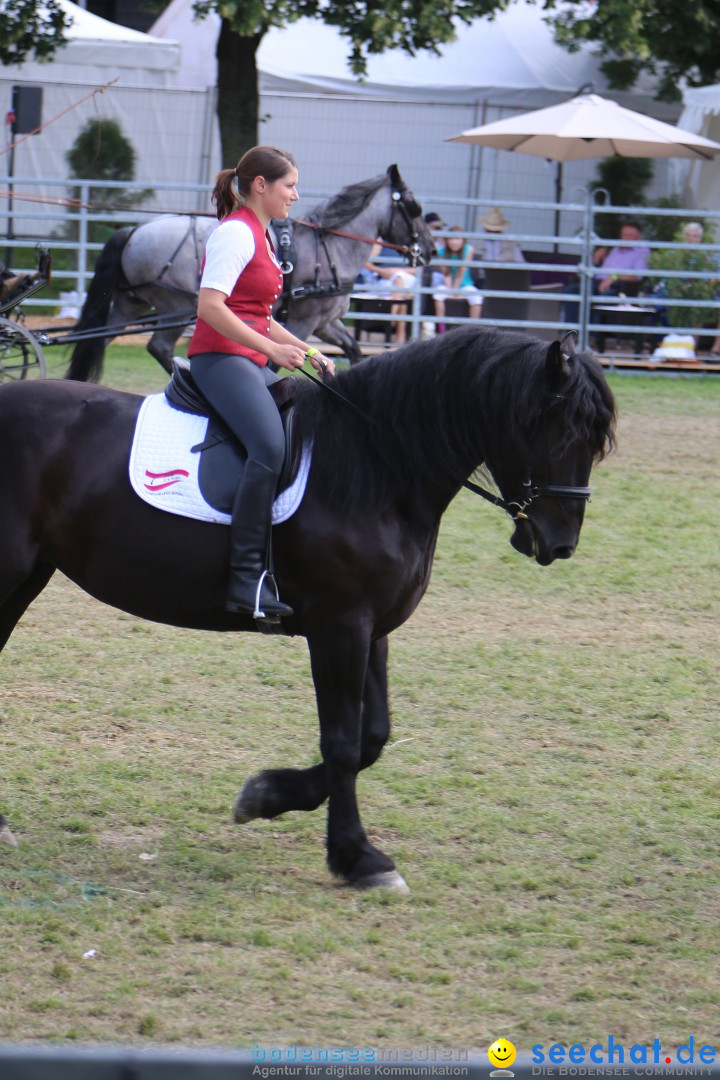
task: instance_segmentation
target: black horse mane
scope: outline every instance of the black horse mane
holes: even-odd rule
[[[385,173],[377,177],[349,185],[328,200],[315,207],[308,215],[308,220],[315,222],[329,228],[339,227],[358,216],[381,187],[388,182],[388,177]]]
[[[371,358],[337,375],[331,385],[368,418],[362,416],[334,396],[307,382],[297,386],[297,421],[301,436],[314,440],[313,477],[335,509],[346,513],[380,511],[390,503],[411,495],[418,476],[445,488],[462,483],[484,460],[490,467],[504,448],[532,446],[535,431],[549,408],[558,409],[563,445],[582,444],[599,461],[612,446],[615,420],[614,401],[599,364],[590,354],[572,354],[560,394],[550,392],[546,370],[548,344],[520,333],[466,326],[426,341],[414,342],[387,356]]]

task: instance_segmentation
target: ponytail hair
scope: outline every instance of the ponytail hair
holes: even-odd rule
[[[297,167],[295,159],[289,152],[270,146],[257,146],[247,151],[234,169],[224,169],[217,176],[211,199],[216,208],[217,218],[221,220],[242,206],[252,187],[252,182],[256,177],[261,176],[270,183],[282,178],[292,169]],[[233,182],[237,180],[237,192]]]

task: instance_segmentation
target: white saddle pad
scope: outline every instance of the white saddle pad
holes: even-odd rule
[[[145,398],[139,412],[129,460],[129,477],[132,488],[141,499],[159,509],[179,515],[213,523],[230,524],[230,515],[216,509],[205,500],[200,490],[198,479],[200,453],[192,453],[190,448],[205,441],[208,418],[176,409],[170,405],[163,392]],[[277,497],[272,509],[272,523],[277,524],[287,520],[296,512],[304,496],[311,460],[311,449],[304,448],[294,482]]]

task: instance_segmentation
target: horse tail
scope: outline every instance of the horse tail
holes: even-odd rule
[[[94,274],[78,320],[72,331],[90,331],[107,325],[114,293],[125,280],[121,265],[122,253],[135,226],[127,226],[116,231],[107,242],[98,257]],[[98,381],[102,373],[106,340],[101,336],[87,338],[76,343],[71,354],[71,362],[65,378],[78,381]]]

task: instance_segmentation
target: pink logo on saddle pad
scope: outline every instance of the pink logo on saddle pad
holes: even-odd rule
[[[180,483],[189,477],[189,472],[184,469],[176,469],[158,473],[152,472],[146,468],[145,476],[149,478],[150,482],[144,485],[145,489],[150,492],[159,492]]]

